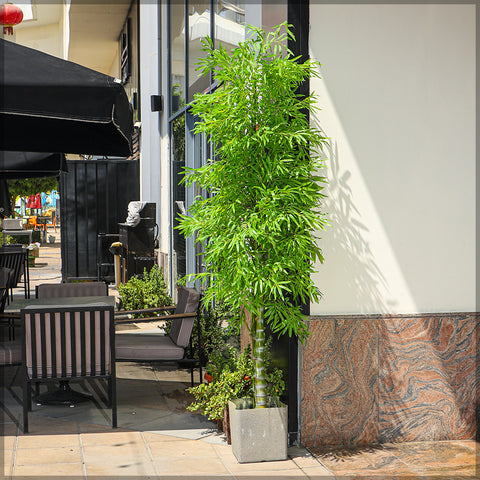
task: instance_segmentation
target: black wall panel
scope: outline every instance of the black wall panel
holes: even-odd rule
[[[60,198],[62,266],[62,278],[65,283],[78,280],[97,280],[97,233],[118,233],[118,223],[124,222],[127,216],[128,203],[139,199],[140,195],[139,168],[139,160],[109,159],[100,160],[79,160],[67,161],[68,173],[62,174],[60,184]]]

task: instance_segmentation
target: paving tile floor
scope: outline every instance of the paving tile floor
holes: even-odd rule
[[[217,432],[216,425],[200,415],[188,412],[185,407],[191,399],[184,391],[189,384],[189,372],[163,367],[159,369],[121,362],[118,367],[118,430],[110,427],[110,410],[103,408],[101,389],[86,383],[73,385],[74,389],[87,391],[94,396],[94,401],[81,404],[74,407],[33,405],[33,411],[29,414],[30,432],[23,435],[21,428],[20,386],[15,384],[10,388],[3,387],[2,403],[3,478],[69,478],[73,479],[112,478],[164,479],[173,478],[291,478],[334,478],[328,470],[304,448],[291,448],[287,460],[278,462],[238,464],[223,434]],[[8,386],[14,372],[10,372],[5,379]]]
[[[473,440],[456,441],[418,442],[397,443],[351,448],[327,447],[310,449],[317,459],[339,479],[394,479],[441,479],[448,480],[480,478],[480,443]]]
[[[32,295],[35,296],[35,286],[41,283],[59,283],[62,281],[61,266],[61,254],[60,229],[58,228],[56,233],[55,233],[49,229],[49,235],[55,237],[55,243],[49,243],[41,244],[39,251],[39,256],[35,260],[34,265],[29,268],[30,280],[30,290]],[[16,290],[16,294],[20,294],[20,290]]]
[[[288,460],[280,462],[238,464],[222,434],[217,432],[216,425],[199,415],[188,412],[186,407],[192,399],[184,390],[189,384],[189,372],[167,367],[157,368],[146,365],[118,363],[118,410],[119,428],[114,430],[110,426],[110,409],[105,409],[101,400],[104,392],[101,384],[82,384],[73,386],[93,394],[95,401],[77,405],[73,408],[34,405],[30,418],[30,434],[24,435],[21,429],[21,389],[17,382],[10,390],[3,385],[0,400],[1,415],[0,426],[3,451],[0,478],[29,480],[53,478],[80,479],[197,479],[217,478],[240,479],[265,478],[334,480],[339,479],[389,480],[400,479],[450,480],[480,478],[480,444],[473,441],[427,442],[392,444],[373,447],[307,449],[299,447],[290,447]],[[60,244],[42,245],[36,267],[31,269],[31,290],[39,283],[60,282]],[[14,373],[12,369],[5,369],[4,385],[8,385]]]

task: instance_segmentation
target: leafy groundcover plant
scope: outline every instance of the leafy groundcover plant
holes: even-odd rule
[[[204,134],[215,147],[216,158],[200,168],[187,170],[183,181],[188,185],[196,184],[209,192],[208,198],[197,198],[187,215],[181,216],[179,228],[187,236],[195,236],[195,241],[204,245],[206,271],[195,276],[210,286],[206,292],[206,302],[216,298],[234,310],[251,313],[252,321],[248,323],[243,313],[236,325],[246,324],[252,338],[255,367],[255,408],[265,407],[267,403],[264,361],[264,324],[268,324],[274,333],[298,335],[303,341],[309,334],[299,305],[309,299],[318,301],[320,293],[312,281],[313,263],[323,258],[313,233],[324,228],[326,220],[319,211],[325,179],[316,173],[324,164],[317,158],[316,151],[325,140],[320,131],[311,126],[305,113],[315,110],[313,96],[300,96],[296,90],[308,77],[317,76],[315,62],[300,63],[285,46],[288,38],[295,38],[285,22],[268,34],[260,28],[248,27],[247,39],[230,53],[221,45],[217,50],[209,37],[204,42],[205,58],[199,61],[199,68],[204,76],[212,73],[219,86],[213,93],[196,95],[191,111],[201,119],[195,126],[196,134]]]

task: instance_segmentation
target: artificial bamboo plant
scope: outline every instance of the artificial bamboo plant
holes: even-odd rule
[[[324,261],[314,233],[325,227],[326,220],[319,210],[325,178],[317,173],[323,164],[316,153],[326,139],[319,130],[311,126],[305,113],[316,110],[313,96],[300,96],[296,90],[308,77],[317,76],[317,63],[308,60],[301,63],[286,46],[288,38],[294,38],[289,25],[283,23],[268,33],[258,27],[248,27],[247,39],[231,52],[220,46],[216,50],[210,37],[204,40],[205,58],[199,61],[199,69],[203,75],[213,74],[218,87],[213,93],[197,94],[191,107],[193,114],[199,117],[194,133],[206,135],[215,148],[215,159],[209,159],[205,165],[196,169],[187,169],[183,181],[188,185],[198,184],[209,193],[208,198],[197,198],[186,215],[181,217],[179,228],[184,235],[192,236],[204,246],[206,271],[195,276],[210,285],[206,292],[206,302],[215,298],[240,311],[249,310],[251,322],[242,313],[238,324],[246,324],[251,334],[255,364],[255,408],[265,407],[266,401],[263,354],[265,336],[264,327],[267,323],[273,332],[280,334],[297,335],[303,340],[309,335],[299,304],[308,300],[319,300],[320,293],[311,278],[315,260]]]

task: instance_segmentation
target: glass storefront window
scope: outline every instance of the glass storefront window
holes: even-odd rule
[[[205,56],[205,52],[202,51],[202,39],[211,35],[211,18],[210,1],[200,0],[201,1],[189,2],[188,11],[189,32],[188,41],[188,56],[189,60],[188,71],[189,80],[188,101],[192,101],[195,93],[203,91],[208,88],[211,80],[207,77],[201,77],[200,72],[196,70],[198,59]]]
[[[272,30],[276,26],[281,23],[285,22],[287,19],[287,0],[275,0],[274,4],[269,2],[262,3],[262,26],[267,32]]]
[[[193,239],[187,239],[175,228],[178,224],[177,218],[179,214],[184,213],[195,196],[207,194],[197,186],[185,188],[179,181],[184,177],[181,173],[186,165],[190,167],[197,167],[205,163],[206,158],[213,155],[212,146],[207,143],[204,137],[192,134],[193,121],[188,112],[177,113],[189,102],[193,101],[195,93],[205,91],[210,85],[211,77],[201,77],[197,70],[198,62],[205,54],[202,50],[202,39],[213,34],[216,47],[220,43],[230,51],[245,39],[245,0],[177,0],[170,3],[170,58],[171,106],[170,116],[178,115],[170,120],[172,193],[171,199],[173,256],[172,267],[172,281],[194,271],[200,272],[203,267],[201,246],[193,244]],[[185,125],[187,116],[189,125]]]
[[[173,247],[176,257],[176,264],[174,264],[174,268],[177,278],[185,276],[186,272],[186,246],[185,237],[174,227],[178,226],[177,218],[179,214],[184,214],[186,208],[185,204],[186,198],[185,186],[179,182],[183,177],[182,173],[184,169],[186,156],[185,139],[185,114],[181,114],[171,122],[171,143],[172,147],[171,152],[172,179],[173,225]],[[176,278],[172,279],[175,283]]]
[[[244,0],[214,0],[215,9],[214,24],[215,47],[217,48],[220,42],[226,49],[230,51],[236,47],[241,42],[245,40],[245,4]]]
[[[185,94],[186,90],[185,75],[185,8],[183,2],[172,2],[170,6],[170,38],[169,45],[171,57],[170,61],[171,109],[171,114],[173,114],[182,108],[185,104]]]

